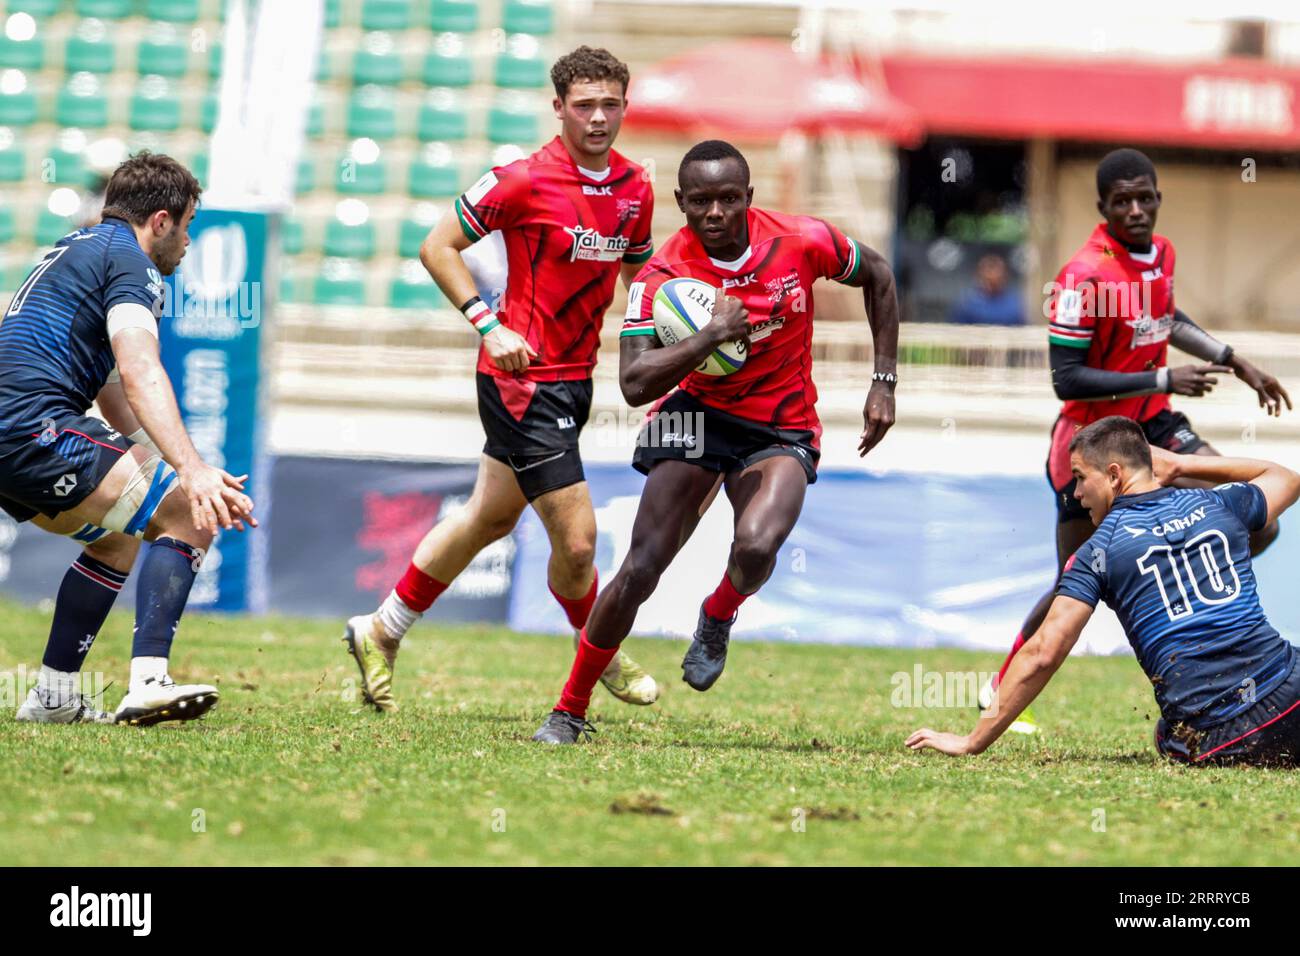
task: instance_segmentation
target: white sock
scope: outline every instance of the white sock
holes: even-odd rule
[[[37,677],[37,689],[43,703],[50,707],[60,706],[75,696],[77,688],[78,674],[74,672],[64,672],[42,665]]]
[[[379,607],[376,613],[385,631],[389,637],[400,641],[412,625],[421,617],[422,613],[413,610],[405,604],[394,589]]]
[[[136,657],[131,660],[129,688],[135,688],[141,685],[146,681],[151,679],[160,680],[167,676],[168,659],[164,657]]]

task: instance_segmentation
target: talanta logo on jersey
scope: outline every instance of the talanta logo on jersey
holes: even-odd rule
[[[1158,344],[1168,339],[1172,330],[1173,318],[1171,314],[1155,318],[1147,315],[1135,320],[1127,320],[1126,324],[1133,329],[1132,339],[1130,347],[1134,349]]]
[[[617,261],[622,259],[630,244],[629,238],[622,236],[605,237],[594,229],[576,226],[566,227],[564,231],[570,235],[573,241],[570,258],[571,262],[579,260],[606,261]]]

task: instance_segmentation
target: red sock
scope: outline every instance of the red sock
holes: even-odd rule
[[[397,595],[411,610],[421,613],[425,612],[449,585],[439,581],[426,574],[412,563],[396,586]]]
[[[712,618],[729,621],[749,595],[739,593],[732,584],[728,576],[726,572],[716,590],[704,601],[704,611]]]
[[[594,574],[590,589],[583,597],[576,599],[567,598],[559,594],[548,584],[551,593],[564,610],[571,625],[576,629],[584,628],[597,595],[597,578]]]
[[[1025,643],[1025,639],[1022,633],[1018,633],[1015,638],[1012,649],[1007,656],[1001,668],[993,685],[995,689],[999,686],[1012,660],[1016,654]]]
[[[581,634],[573,666],[556,708],[579,717],[585,717],[593,689],[602,674],[618,651],[617,647],[605,649],[596,647],[588,642],[584,628]]]

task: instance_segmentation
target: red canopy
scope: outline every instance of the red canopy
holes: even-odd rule
[[[1295,113],[1300,96],[1300,71],[1254,61],[1227,61],[1204,64],[1135,63],[1108,60],[1072,61],[1026,59],[1010,60],[894,55],[883,58],[884,77],[890,93],[917,111],[927,131],[1013,139],[1040,138],[1094,140],[1220,148],[1286,149],[1300,147],[1300,129]]]
[[[874,82],[856,75],[849,64],[839,65],[796,53],[788,43],[760,40],[743,40],[701,47],[670,59],[634,77],[629,96],[628,124],[633,127],[680,131],[696,135],[710,133],[744,139],[772,139],[791,129],[814,133],[829,129],[878,133],[911,146],[919,141],[921,129],[915,115]]]

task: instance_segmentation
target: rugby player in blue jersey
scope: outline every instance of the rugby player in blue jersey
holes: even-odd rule
[[[85,547],[62,581],[39,679],[18,711],[19,721],[57,723],[114,721],[141,725],[200,717],[217,701],[217,688],[206,684],[177,685],[170,677],[167,664],[172,642],[199,565],[217,530],[255,526],[252,500],[243,493],[244,480],[203,462],[189,439],[159,353],[158,321],[163,305],[163,276],[171,274],[184,256],[201,187],[187,169],[169,157],[142,153],[122,163],[108,182],[102,222],[63,237],[20,285],[0,322],[0,507],[16,519],[76,540]],[[126,695],[114,713],[103,712],[83,694],[76,676],[135,559],[141,538],[151,543],[140,570],[130,678]],[[86,413],[96,399],[107,422]]]
[[[905,741],[911,749],[932,748],[951,755],[979,754],[995,741],[1031,702],[1065,660],[1098,602],[1104,600],[1116,613],[1153,688],[1162,715],[1156,726],[1155,746],[1165,756],[1194,765],[1225,763],[1295,766],[1300,763],[1300,669],[1295,648],[1270,625],[1260,606],[1251,562],[1250,535],[1272,521],[1300,497],[1300,474],[1271,462],[1168,452],[1148,445],[1141,427],[1130,419],[1113,415],[1082,428],[1068,446],[1076,496],[1096,524],[1096,531],[1067,562],[1045,622],[1013,659],[990,708],[968,736],[920,729]],[[1177,479],[1220,483],[1215,487],[1169,487]]]

